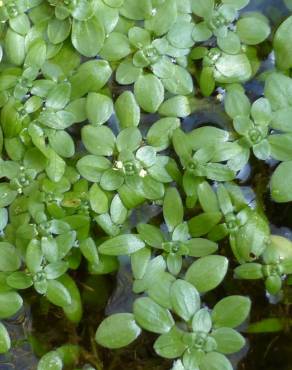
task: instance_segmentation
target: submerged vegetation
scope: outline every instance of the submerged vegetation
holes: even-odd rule
[[[292,279],[292,249],[291,234],[282,232],[277,226],[291,226],[292,169],[292,15],[275,22],[259,12],[249,10],[247,0],[0,0],[0,269],[0,363],[12,361],[9,354],[26,343],[31,353],[30,363],[18,362],[17,369],[60,370],[65,369],[102,370],[127,369],[218,370],[246,369],[239,364],[247,349],[246,336],[250,341],[250,351],[254,350],[256,333],[285,332],[291,323],[289,313]],[[13,323],[25,320],[22,316],[32,319],[22,338],[13,332]],[[262,356],[266,357],[277,337],[273,334]],[[252,310],[261,301],[265,317]],[[292,11],[292,1],[285,0],[282,5]],[[256,93],[249,86],[255,80],[259,87]]]

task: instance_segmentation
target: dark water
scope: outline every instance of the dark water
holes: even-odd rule
[[[131,278],[128,260],[122,258],[120,270],[116,276],[89,276],[86,272],[86,266],[75,273],[74,277],[81,291],[85,307],[83,320],[78,327],[67,321],[61,311],[49,305],[45,300],[35,296],[31,291],[25,296],[26,304],[22,312],[16,317],[5,322],[13,340],[13,348],[8,355],[0,356],[0,370],[36,370],[37,357],[54,348],[68,342],[81,345],[83,349],[79,369],[89,363],[98,370],[169,370],[172,363],[155,355],[152,346],[156,336],[145,332],[134,344],[122,350],[114,351],[107,351],[97,345],[94,340],[95,329],[106,315],[116,312],[130,311],[134,297],[131,291]],[[250,296],[252,303],[250,322],[255,322],[267,318],[280,318],[283,323],[283,331],[267,334],[247,334],[247,346],[238,354],[231,357],[231,361],[238,370],[292,370],[292,333],[289,326],[291,320],[292,286],[285,285],[282,301],[271,303],[264,290],[262,282],[246,283],[234,280],[231,275],[221,287],[205,297],[210,307],[219,299],[228,294],[241,294]],[[252,200],[252,189],[261,200],[271,224],[272,233],[285,236],[292,240],[292,204],[278,205],[272,202],[269,195],[268,183],[272,165],[255,162],[240,174],[239,183],[246,187]],[[184,128],[192,129],[206,123],[225,128],[231,125],[220,103],[215,96],[202,101],[202,109],[186,119],[183,123]],[[247,10],[257,10],[266,15],[275,28],[289,13],[282,0],[251,0]],[[133,225],[143,218],[155,217],[159,220],[159,213],[156,207],[147,207],[138,211],[131,220]],[[253,100],[262,95],[263,88],[262,83],[255,79],[246,85],[247,93]],[[264,47],[261,71],[273,67],[273,59],[269,57],[265,50],[269,50],[270,46],[268,42]],[[147,116],[144,122],[145,129],[156,118]]]

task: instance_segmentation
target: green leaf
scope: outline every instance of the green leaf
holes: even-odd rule
[[[230,117],[234,119],[238,116],[249,116],[251,108],[251,104],[243,89],[241,85],[236,84],[232,84],[227,87],[227,93],[225,97],[224,104],[225,109],[227,113]]]
[[[142,178],[142,185],[141,194],[142,194],[144,198],[151,200],[158,200],[164,197],[164,185],[160,182],[157,181],[150,176],[145,176],[147,177]]]
[[[75,153],[75,145],[73,140],[71,136],[66,131],[60,130],[58,131],[52,131],[48,132],[48,135],[49,143],[53,150],[60,156],[65,158],[69,158],[73,156]]]
[[[75,344],[64,344],[56,349],[59,355],[63,362],[64,366],[75,366],[78,361],[79,358],[81,353],[81,348],[79,345]]]
[[[201,127],[197,128],[189,133],[188,136],[190,139],[190,144],[191,148],[195,151],[201,148],[212,145],[216,145],[219,142],[224,142],[228,141],[229,137],[229,135],[228,131],[227,131],[210,126],[203,126],[205,127]]]
[[[166,90],[175,95],[188,95],[192,93],[194,88],[193,84],[193,80],[191,74],[184,68],[179,65],[175,64],[174,66],[173,77],[169,78],[165,78],[161,80]]]
[[[130,43],[138,49],[144,47],[145,47],[151,44],[151,37],[150,33],[146,30],[142,28],[138,27],[133,27],[129,29],[128,35]]]
[[[291,34],[292,26],[292,16],[290,16],[279,26],[275,34],[273,42],[274,49],[276,60],[277,67],[280,69],[285,70],[289,69],[292,65],[292,53],[289,45],[291,42],[292,32]]]
[[[53,182],[57,182],[60,181],[63,176],[65,172],[66,167],[66,163],[64,161],[54,150],[51,149],[50,148],[46,154],[46,158],[47,157],[49,162],[46,168],[46,172],[48,176]]]
[[[58,246],[56,240],[56,239],[51,236],[47,236],[49,237],[42,237],[41,240],[41,247],[43,254],[48,261],[51,262],[56,262],[58,259]]]
[[[40,243],[40,241],[36,239],[32,239],[29,243],[26,250],[25,262],[28,268],[29,272],[33,273],[34,274],[38,272],[41,268],[42,261],[43,259],[43,255]]]
[[[111,32],[105,40],[104,44],[100,52],[100,56],[106,60],[111,61],[118,61],[122,59],[131,53],[131,49],[129,41],[127,37],[121,33],[117,32]]]
[[[154,344],[154,349],[156,353],[160,356],[165,358],[172,359],[180,357],[183,353],[185,351],[186,347],[185,343],[183,341],[183,332],[178,329],[179,328],[173,327],[169,332],[161,335],[157,339]]]
[[[24,62],[24,66],[26,67],[30,66],[35,67],[42,67],[46,60],[47,56],[47,47],[45,42],[43,39],[37,38],[39,39],[34,40],[32,44],[30,45]]]
[[[18,289],[26,289],[32,286],[33,282],[31,276],[28,274],[22,271],[16,271],[7,277],[7,283],[11,288]]]
[[[242,16],[236,24],[236,31],[242,42],[248,45],[256,45],[264,41],[269,35],[271,31],[268,19],[260,13],[247,13],[246,15]]]
[[[49,41],[54,44],[58,44],[64,41],[70,34],[71,28],[71,24],[68,18],[64,20],[60,20],[56,18],[54,18],[49,21],[47,30]]]
[[[44,269],[44,271],[46,274],[47,279],[51,280],[52,279],[56,279],[63,275],[67,270],[68,268],[68,262],[62,261],[56,261],[58,262],[49,263]]]
[[[249,314],[251,306],[251,300],[247,297],[237,295],[233,295],[224,298],[217,303],[214,307],[212,313],[212,319],[214,327],[217,328],[226,327],[233,328],[237,327],[243,323],[246,319]]]
[[[142,279],[145,274],[147,267],[151,257],[151,251],[149,248],[145,247],[131,254],[131,266],[134,278],[137,279]]]
[[[189,229],[190,234],[194,237],[199,237],[208,233],[213,227],[219,223],[222,217],[221,213],[219,212],[206,212],[192,218],[188,221]]]
[[[219,83],[233,83],[244,82],[248,80],[252,76],[252,72],[251,65],[248,58],[245,54],[241,54],[231,55],[224,53],[223,52],[215,65],[214,76],[215,80]]]
[[[195,42],[199,42],[206,41],[210,38],[212,37],[212,32],[209,28],[207,23],[203,21],[196,24],[194,26],[192,33],[192,37]]]
[[[186,280],[195,286],[200,293],[206,292],[211,290],[217,287],[221,283],[225,276],[227,272],[228,264],[228,259],[222,256],[216,255],[209,256],[203,257],[193,263],[188,269],[186,273]]]
[[[64,307],[71,304],[72,300],[69,292],[64,285],[56,280],[48,280],[48,284],[46,294],[47,299],[52,303],[57,306]]]
[[[250,261],[257,257],[261,255],[266,248],[270,233],[269,227],[266,219],[261,215],[255,211],[247,208],[242,210],[238,217],[241,219],[241,217],[246,217],[247,221],[244,225],[239,228],[235,235],[235,247],[234,252],[236,256],[241,263],[246,261]]]
[[[97,184],[93,184],[95,185],[92,185],[89,191],[89,200],[91,207],[93,211],[99,214],[105,213],[107,212],[109,207],[107,195],[105,194]]]
[[[223,37],[217,37],[217,42],[220,49],[225,52],[229,54],[235,54],[239,53],[241,48],[241,44],[239,36],[235,33],[229,30],[228,30],[226,35]]]
[[[156,8],[156,13],[152,13],[152,17],[151,17],[145,21],[145,28],[153,32],[157,36],[161,36],[167,32],[176,20],[177,16],[177,11],[176,0],[169,0],[161,4],[158,8]]]
[[[228,359],[223,355],[219,353],[215,352],[208,352],[203,358],[200,364],[200,370],[232,370],[232,366]]]
[[[218,247],[218,245],[214,242],[210,240],[201,238],[193,238],[183,243],[188,247],[188,255],[194,257],[203,257],[213,253],[217,251]]]
[[[113,191],[118,189],[123,185],[124,181],[124,176],[121,172],[111,168],[111,169],[105,171],[100,180],[100,184],[103,189],[107,191]]]
[[[102,321],[96,332],[95,339],[97,343],[107,348],[114,349],[120,348],[126,346],[131,343],[140,335],[141,331],[140,327],[136,324],[134,315],[129,313],[117,313],[119,314],[114,314]]]
[[[107,82],[112,74],[112,70],[109,64],[106,60],[91,60],[84,63],[80,66],[75,74],[70,78],[71,86],[71,97],[75,99],[81,97],[89,92],[96,92],[102,88]]]
[[[9,28],[6,34],[5,39],[4,49],[9,61],[13,64],[16,65],[22,65],[24,61],[25,57],[25,38],[12,30]]]
[[[96,56],[101,49],[104,43],[105,39],[105,32],[102,24],[96,17],[92,17],[92,18],[86,21],[79,21],[73,18],[71,38],[73,45],[77,50],[81,54],[87,57],[92,57]]]
[[[286,134],[278,134],[270,135],[268,138],[268,142],[270,149],[270,153],[273,158],[280,161],[291,161],[292,159],[292,151],[291,147],[292,143],[292,136],[291,132]]]
[[[147,297],[143,297],[135,300],[133,307],[133,311],[135,319],[139,326],[148,331],[156,333],[161,334],[169,332],[174,325],[174,321],[171,314],[168,310],[163,308],[151,299]]]
[[[9,26],[16,32],[20,34],[25,36],[29,31],[30,29],[30,22],[29,18],[27,14],[23,13],[18,15],[17,16],[10,19],[9,20]]]
[[[135,127],[129,127],[124,129],[119,133],[119,134],[117,138],[117,143],[116,143],[118,151],[121,152],[125,151],[124,152],[126,159],[127,160],[128,160],[130,155],[130,160],[134,159],[133,155],[131,158],[132,153],[129,153],[129,151],[132,152],[136,150],[141,146],[142,142],[142,137],[141,133],[139,129]]]
[[[200,76],[200,88],[204,96],[210,96],[213,92],[215,88],[214,70],[213,69],[212,67],[203,67]]]
[[[2,354],[7,353],[10,349],[11,345],[11,341],[9,335],[9,334],[5,326],[0,322],[0,353]]]
[[[78,287],[73,279],[67,274],[65,274],[58,278],[58,281],[65,286],[65,287],[69,293],[71,298],[71,303],[68,305],[62,307],[65,314],[68,319],[75,324],[80,322],[83,313],[82,304],[80,293]]]
[[[292,79],[285,75],[280,73],[274,72],[267,76],[265,83],[265,88],[264,90],[265,96],[269,101],[272,107],[273,111],[275,111],[286,108],[289,108],[292,96]],[[292,16],[291,18],[291,26],[292,24]],[[287,61],[287,58],[282,60]]]
[[[10,291],[6,292],[0,292],[0,317],[1,319],[5,319],[9,318],[15,314],[19,311],[23,304],[23,300],[19,294],[13,291]]]
[[[14,246],[9,243],[5,242],[0,242],[0,270],[3,271],[15,271],[19,269],[20,268],[21,262],[18,252]]]
[[[199,16],[204,18],[209,16],[212,12],[215,4],[214,5],[214,0],[191,0],[191,2],[192,12]]]
[[[156,163],[156,152],[154,148],[150,146],[146,145],[137,150],[136,155],[137,160],[139,160],[141,164],[142,164],[144,168],[148,168],[152,166]]]
[[[176,22],[170,29],[167,35],[167,38],[170,43],[176,48],[182,49],[187,48],[189,48],[193,46],[194,42],[192,38],[192,34],[194,26],[193,24],[187,21],[179,21],[181,22]]]
[[[154,277],[153,275],[152,279],[157,282],[154,284],[149,284],[147,287],[146,291],[148,295],[151,299],[162,307],[169,309],[171,309],[170,289],[175,280],[175,278],[171,273],[159,271]]]
[[[87,125],[82,128],[81,134],[83,143],[86,149],[92,154],[104,156],[112,156],[115,145],[116,140],[114,135],[111,130],[107,127],[103,126],[97,127],[91,125]]]
[[[78,123],[85,121],[87,117],[86,112],[86,98],[79,98],[81,99],[76,99],[71,102],[67,105],[66,110],[67,111],[73,114],[75,118],[75,122]]]
[[[188,98],[182,95],[181,95],[170,98],[162,103],[159,109],[159,114],[164,116],[175,117],[183,118],[188,116],[191,114],[191,110],[190,103]]]
[[[217,346],[217,351],[222,353],[225,354],[229,354],[237,352],[245,345],[245,340],[239,333],[234,330],[230,328],[219,328],[219,329],[212,331],[212,332],[211,336],[216,340]]]
[[[117,255],[131,254],[141,249],[145,246],[145,244],[138,235],[132,234],[124,234],[110,239],[106,241],[99,246],[99,252],[103,254],[110,255],[119,256]]]
[[[134,66],[132,60],[132,59],[128,60],[125,60],[120,63],[116,71],[116,80],[119,84],[124,85],[128,85],[134,83],[139,77],[142,73],[142,68]]]
[[[57,84],[49,93],[46,99],[46,107],[51,108],[55,110],[60,110],[64,108],[67,104],[69,102],[71,91],[71,86],[68,82],[64,82],[64,83]]]
[[[164,242],[164,237],[162,232],[156,227],[148,224],[140,223],[137,225],[137,229],[141,237],[148,245],[152,247],[161,248],[161,244]]]
[[[158,151],[166,149],[169,145],[171,141],[172,133],[173,135],[174,130],[180,126],[180,122],[178,119],[171,117],[167,118],[163,118],[155,122],[150,128],[147,134],[147,142],[158,150]]]
[[[235,274],[238,278],[251,280],[255,279],[259,279],[263,278],[262,265],[258,263],[245,263],[235,268]]]
[[[196,332],[209,333],[212,327],[212,323],[211,319],[210,314],[207,308],[203,308],[196,312],[192,319],[192,329],[196,334]]]
[[[201,183],[200,183],[198,187],[198,198],[201,206],[204,212],[218,212],[219,210],[217,198],[215,193],[209,183],[205,181]]]
[[[84,239],[86,240],[81,241],[80,245],[80,249],[85,258],[91,263],[94,264],[98,264],[99,262],[99,257],[96,245],[93,239],[89,237],[90,238]]]
[[[86,109],[87,117],[90,123],[95,124],[102,124],[109,120],[113,112],[113,103],[110,97],[107,96],[102,94],[96,93],[89,93],[86,100]]]
[[[292,200],[292,161],[287,161],[289,162],[284,162],[279,165],[274,172],[272,176],[270,185],[271,189],[271,193],[273,200],[279,203],[288,202]]]
[[[242,9],[243,8],[248,5],[250,0],[222,0],[222,3],[230,5],[234,7],[238,10]]]
[[[163,213],[165,221],[170,232],[173,231],[176,226],[182,223],[183,219],[183,206],[181,198],[179,193],[176,188],[172,187],[167,189],[163,203]]]
[[[51,351],[47,353],[40,359],[40,360],[38,364],[37,370],[62,370],[63,368],[63,363],[61,358],[57,351]]]
[[[99,182],[101,178],[104,171],[110,168],[111,164],[111,162],[107,159],[101,156],[87,155],[86,155],[78,161],[76,166],[78,171],[83,177],[89,181],[95,182]]]
[[[247,331],[249,333],[273,333],[280,332],[285,329],[284,328],[284,321],[279,318],[274,317],[276,318],[266,318],[254,323],[252,323],[248,326]]]
[[[134,91],[136,99],[141,108],[145,111],[150,113],[154,113],[157,111],[164,99],[164,89],[162,84],[160,80],[155,76],[151,74],[146,74],[148,75],[143,75],[139,77],[134,86]]]
[[[178,279],[172,284],[170,294],[172,306],[173,309],[176,314],[186,321],[189,321],[194,314],[199,310],[200,306],[200,296],[196,289],[195,289],[193,285],[184,280]]]
[[[111,203],[110,210],[110,215],[112,220],[115,224],[119,225],[124,223],[128,215],[128,211],[127,209],[122,202],[121,199],[118,194],[116,194],[113,199]]]
[[[140,109],[136,101],[134,94],[130,91],[124,91],[118,98],[115,103],[115,111],[121,128],[124,129],[128,127],[136,127],[139,125],[140,119]],[[124,108],[127,107],[127,109]]]

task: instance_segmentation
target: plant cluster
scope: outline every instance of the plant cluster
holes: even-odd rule
[[[248,297],[237,295],[225,296],[210,308],[204,301],[204,294],[220,286],[229,270],[239,279],[261,279],[269,295],[279,295],[286,277],[292,273],[292,244],[288,239],[272,234],[261,202],[249,203],[237,181],[241,172],[252,159],[277,164],[270,181],[270,193],[276,203],[292,201],[292,80],[288,74],[292,64],[292,17],[287,18],[276,31],[272,44],[277,67],[259,74],[261,64],[258,46],[270,38],[271,30],[268,19],[260,13],[242,11],[249,0],[0,0],[1,65],[0,63],[0,317],[0,353],[9,351],[11,343],[4,321],[19,312],[23,304],[22,291],[31,289],[54,305],[61,307],[66,318],[77,325],[82,317],[82,302],[78,285],[70,272],[78,270],[85,261],[90,274],[116,273],[122,256],[126,256],[131,267],[135,297],[132,312],[116,313],[106,318],[96,330],[96,343],[110,349],[121,348],[133,342],[143,330],[157,334],[153,349],[159,356],[174,360],[172,370],[231,370],[232,365],[226,356],[239,351],[246,343],[239,331],[250,312],[251,301]],[[211,123],[189,130],[183,120],[199,110],[205,97],[217,94],[219,87],[226,114],[230,119],[230,127],[218,128]],[[38,370],[77,369],[80,348],[72,343],[46,353],[39,362]],[[140,222],[132,222],[140,206],[154,204],[159,208],[162,217]],[[263,96],[253,101],[246,93],[243,84],[257,75],[264,85]]]

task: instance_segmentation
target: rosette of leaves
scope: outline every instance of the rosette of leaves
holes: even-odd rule
[[[125,313],[111,315],[103,321],[96,332],[96,341],[103,346],[113,349],[120,348],[133,342],[140,334],[141,328],[160,335],[153,345],[156,353],[163,357],[170,359],[181,358],[182,369],[208,369],[215,359],[218,369],[232,369],[231,362],[224,356],[238,351],[244,346],[245,340],[234,328],[238,326],[247,318],[250,308],[250,299],[240,296],[230,296],[219,301],[211,311],[206,308],[201,308],[200,296],[196,288],[185,280],[178,279],[173,282],[169,291],[171,305],[169,309],[162,307],[149,297],[137,298],[133,306],[133,314]],[[176,325],[171,311],[177,315],[180,326]],[[113,332],[123,332],[123,336],[113,336]]]
[[[168,271],[173,275],[178,275],[181,270],[183,262],[183,256],[202,257],[214,253],[217,249],[217,244],[206,239],[198,238],[191,238],[189,232],[187,222],[183,221],[184,212],[183,209],[183,202],[176,188],[171,187],[166,191],[163,203],[163,212],[166,230],[161,230],[153,225],[140,223],[137,227],[138,233],[147,245],[161,252],[166,261]],[[133,264],[137,263],[139,266],[140,262],[135,256]],[[134,266],[135,270],[138,271],[138,267]]]
[[[225,107],[226,111],[233,120],[234,128],[237,133],[242,136],[237,142],[243,147],[241,155],[237,155],[236,158],[230,160],[231,168],[233,165],[241,167],[247,162],[249,157],[248,150],[252,148],[254,155],[261,160],[265,160],[271,157],[280,161],[288,161],[292,159],[290,142],[291,143],[292,138],[289,126],[289,112],[290,108],[289,103],[283,103],[283,109],[278,109],[277,102],[273,97],[277,90],[277,84],[276,79],[282,80],[281,75],[276,74],[269,77],[266,82],[265,94],[266,98],[259,98],[252,105],[243,90],[239,85],[233,85],[228,87],[225,101]],[[289,84],[284,75],[284,83]],[[273,85],[275,86],[273,92],[271,92]]]
[[[187,61],[186,56],[189,52],[193,42],[190,37],[190,33],[193,27],[192,23],[186,22],[178,40],[177,28],[181,27],[181,23],[175,23],[170,29],[166,37],[152,40],[151,32],[146,29],[138,27],[129,28],[128,37],[131,45],[135,50],[132,58],[128,58],[119,65],[116,71],[116,78],[117,82],[123,85],[135,82],[135,93],[138,94],[138,101],[142,99],[141,94],[147,97],[148,93],[152,93],[153,88],[159,89],[163,91],[163,87],[172,94],[187,95],[192,93],[193,89],[192,77],[185,67],[187,66]],[[152,72],[154,76],[142,75],[143,70]],[[144,109],[143,103],[141,106]]]
[[[262,279],[264,280],[266,289],[269,294],[274,295],[278,294],[281,290],[284,279],[285,280],[286,276],[292,273],[292,245],[291,241],[283,237],[275,235],[271,235],[269,244],[262,254],[257,262],[246,263],[239,266],[235,269],[235,274],[238,278],[250,280]]]
[[[196,24],[192,33],[192,38],[197,42],[201,42],[206,41],[214,35],[216,37],[218,47],[224,52],[228,54],[238,54],[241,49],[241,43],[248,45],[255,45],[264,41],[270,34],[270,28],[268,19],[260,13],[252,12],[246,13],[238,20],[239,15],[238,11],[244,8],[249,2],[249,0],[237,1],[239,0],[229,1],[222,0],[218,5],[214,0],[201,0],[197,1],[193,0],[191,5],[194,14],[204,20]]]
[[[7,280],[8,285],[15,289],[26,289],[33,285],[35,290],[40,294],[45,296],[53,303],[62,307],[71,304],[71,298],[69,292],[67,292],[66,288],[59,284],[56,279],[65,274],[68,268],[68,262],[58,260],[58,256],[53,256],[53,251],[48,252],[49,246],[44,247],[46,243],[52,245],[52,239],[48,239],[47,237],[42,237],[41,242],[34,238],[27,246],[25,259],[26,271],[15,271],[8,275]]]
[[[63,308],[66,315],[71,321],[76,322],[80,320],[82,313],[82,309],[79,292],[77,287],[73,280],[65,273],[70,268],[78,268],[78,255],[73,253],[72,248],[78,246],[76,239],[76,232],[71,228],[70,224],[62,220],[54,219],[49,220],[43,211],[43,207],[41,203],[34,201],[28,201],[27,198],[23,198],[10,209],[11,224],[5,229],[5,238],[0,252],[3,258],[3,263],[0,267],[1,271],[5,273],[8,287],[19,290],[26,289],[33,285],[35,290],[41,295],[45,295],[50,302]],[[33,218],[28,213],[34,214]],[[13,245],[15,242],[16,248]]]
[[[146,199],[153,200],[162,199],[164,192],[164,184],[173,181],[165,168],[168,162],[168,157],[157,154],[156,149],[148,145],[143,145],[141,133],[138,128],[132,127],[122,130],[116,138],[109,127],[88,125],[83,127],[82,132],[82,140],[85,147],[91,154],[85,156],[78,161],[77,168],[82,176],[89,181],[98,183],[103,190],[112,192],[117,191],[126,207],[132,208]]]
[[[239,169],[243,168],[248,161],[251,149],[256,157],[261,160],[266,160],[271,156],[273,144],[269,139],[270,127],[272,116],[272,109],[269,100],[265,98],[258,98],[252,105],[250,102],[243,89],[240,85],[232,85],[227,88],[227,92],[225,100],[225,109],[227,113],[233,120],[233,125],[236,132],[240,136],[237,142],[241,146],[241,151],[229,159],[229,166]]]
[[[220,144],[224,145],[228,145],[228,141],[230,137],[228,132],[217,128],[207,126],[196,129],[187,134],[180,129],[179,128],[174,131],[172,139],[175,152],[177,153],[184,171],[182,178],[182,182],[184,190],[187,196],[186,204],[190,208],[196,203],[197,197],[197,189],[199,184],[205,179],[217,181],[230,181],[235,178],[236,174],[226,164],[220,163],[222,158],[219,158],[218,162],[212,161],[216,145]]]
[[[15,200],[17,196],[22,194],[27,195],[38,189],[38,184],[36,180],[37,175],[42,171],[44,167],[44,163],[38,162],[32,163],[30,155],[36,154],[32,151],[28,152],[24,159],[22,164],[18,162],[6,160],[4,161],[0,159],[0,178],[5,179],[10,181],[8,182],[1,182],[0,187],[0,203],[1,207],[7,207]]]
[[[194,237],[199,237],[207,235],[209,240],[218,241],[228,236],[233,253],[236,258],[240,263],[253,260],[261,255],[269,243],[270,230],[266,219],[260,210],[261,209],[251,208],[247,203],[240,188],[232,183],[218,184],[216,193],[207,182],[202,182],[198,188],[198,198],[200,205],[204,212],[191,218],[188,222],[190,235]]]

